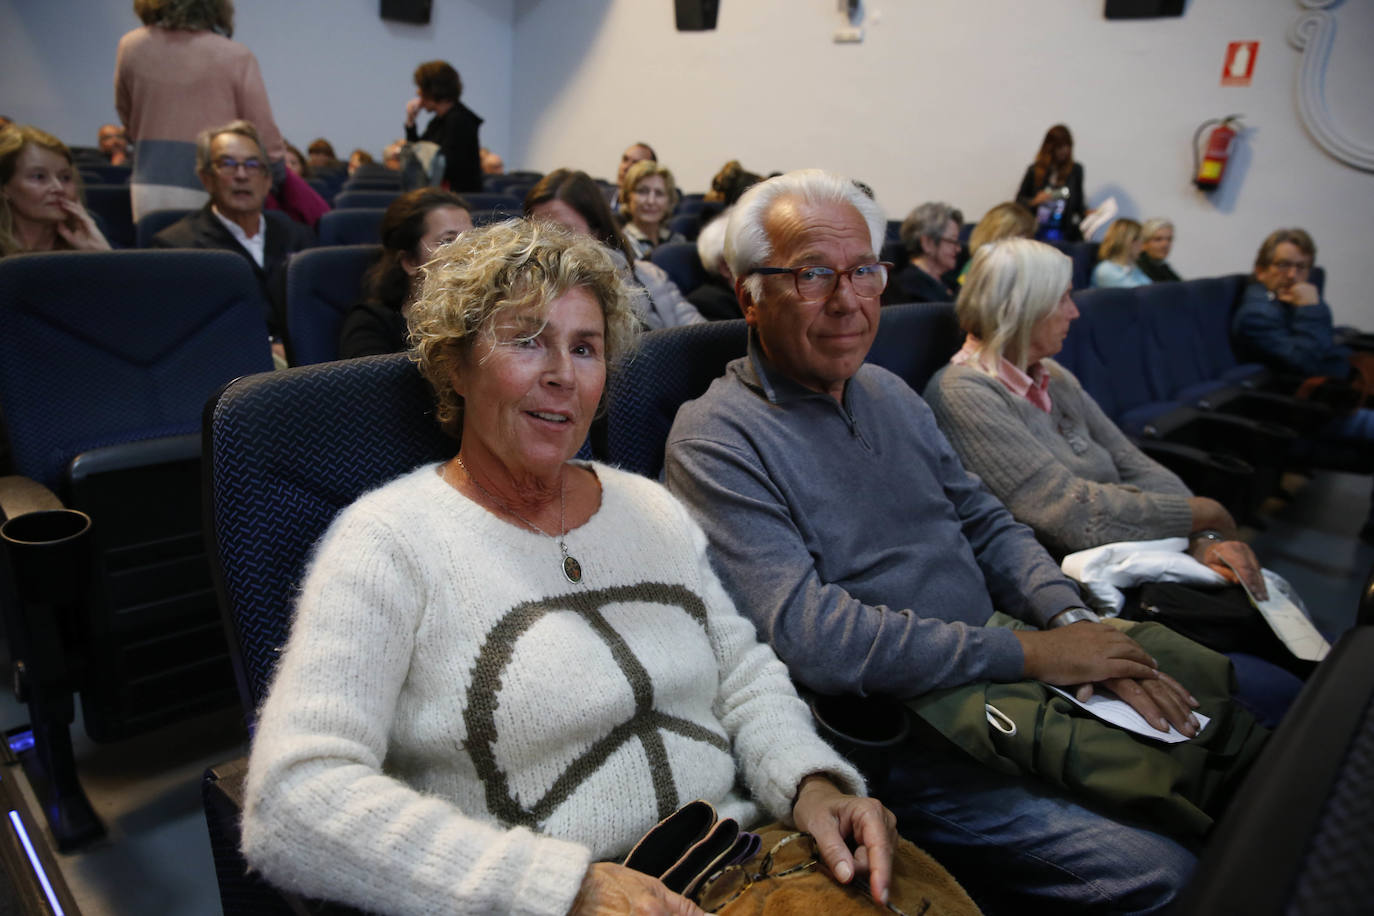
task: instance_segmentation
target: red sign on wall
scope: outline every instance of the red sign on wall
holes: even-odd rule
[[[1257,40],[1250,41],[1236,41],[1228,43],[1221,79],[1221,86],[1251,86],[1259,44]]]

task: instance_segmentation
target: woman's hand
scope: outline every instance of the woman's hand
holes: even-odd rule
[[[658,879],[614,863],[598,862],[589,866],[578,894],[569,912],[571,916],[611,916],[615,914],[633,914],[637,916],[705,916],[704,912],[689,900],[668,890]]]
[[[405,108],[406,114],[405,127],[411,127],[415,126],[417,116],[422,104],[421,99],[417,96],[409,99],[406,104]]]
[[[1031,207],[1037,207],[1051,199],[1051,193],[1047,190],[1042,189],[1031,199],[1030,204]]]
[[[63,222],[57,224],[56,231],[65,242],[74,250],[86,250],[95,251],[110,250],[111,246],[100,231],[89,214],[80,203],[64,197],[59,203],[69,218]]]
[[[868,872],[871,894],[875,900],[886,903],[888,899],[893,854],[896,843],[896,817],[877,800],[845,794],[823,775],[812,775],[803,780],[793,811],[795,827],[812,835],[825,865],[841,884],[849,883],[856,873]],[[852,840],[856,847],[851,855],[846,839]]]
[[[1269,598],[1259,562],[1248,545],[1241,541],[1231,540],[1220,541],[1200,539],[1191,545],[1189,554],[1233,583],[1244,584],[1255,597],[1261,600]]]

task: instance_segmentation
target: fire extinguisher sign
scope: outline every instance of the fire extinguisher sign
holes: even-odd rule
[[[1249,87],[1251,83],[1259,46],[1259,40],[1233,41],[1228,44],[1220,84],[1224,87]]]

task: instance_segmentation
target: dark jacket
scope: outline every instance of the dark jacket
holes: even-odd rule
[[[228,250],[242,255],[253,267],[263,294],[265,317],[270,335],[279,338],[284,335],[285,315],[286,264],[290,255],[314,244],[315,237],[309,228],[293,221],[281,211],[264,211],[265,227],[264,264],[261,268],[220,221],[208,202],[202,209],[188,215],[157,233],[152,240],[153,248],[183,248]]]
[[[400,310],[379,302],[362,302],[352,307],[346,315],[340,329],[339,354],[340,359],[400,352],[407,349],[407,323]]]
[[[1081,241],[1079,225],[1085,213],[1085,201],[1083,189],[1084,172],[1081,163],[1074,161],[1067,179],[1063,183],[1069,190],[1063,225],[1063,239],[1069,241]],[[1017,201],[1035,213],[1038,208],[1029,203],[1044,186],[1037,187],[1034,178],[1034,163],[1027,168],[1016,196]]]
[[[444,115],[436,115],[427,125],[423,135],[419,135],[414,125],[406,127],[406,138],[411,142],[422,140],[434,142],[440,147],[445,157],[444,181],[449,190],[457,192],[481,192],[483,188],[478,131],[484,120],[458,101]]]
[[[884,304],[895,304],[917,302],[954,302],[957,293],[946,285],[941,279],[932,276],[916,265],[909,262],[894,269],[882,298]]]
[[[1166,261],[1157,261],[1147,254],[1142,252],[1138,259],[1137,263],[1144,274],[1154,282],[1179,282],[1181,279]]]

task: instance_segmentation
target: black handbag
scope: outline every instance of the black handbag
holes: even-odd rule
[[[1218,652],[1244,652],[1268,661],[1306,681],[1318,663],[1297,658],[1276,635],[1260,613],[1250,602],[1243,588],[1235,584],[1211,588],[1155,581],[1126,591],[1127,599],[1121,616],[1130,620],[1159,622],[1170,629]]]

